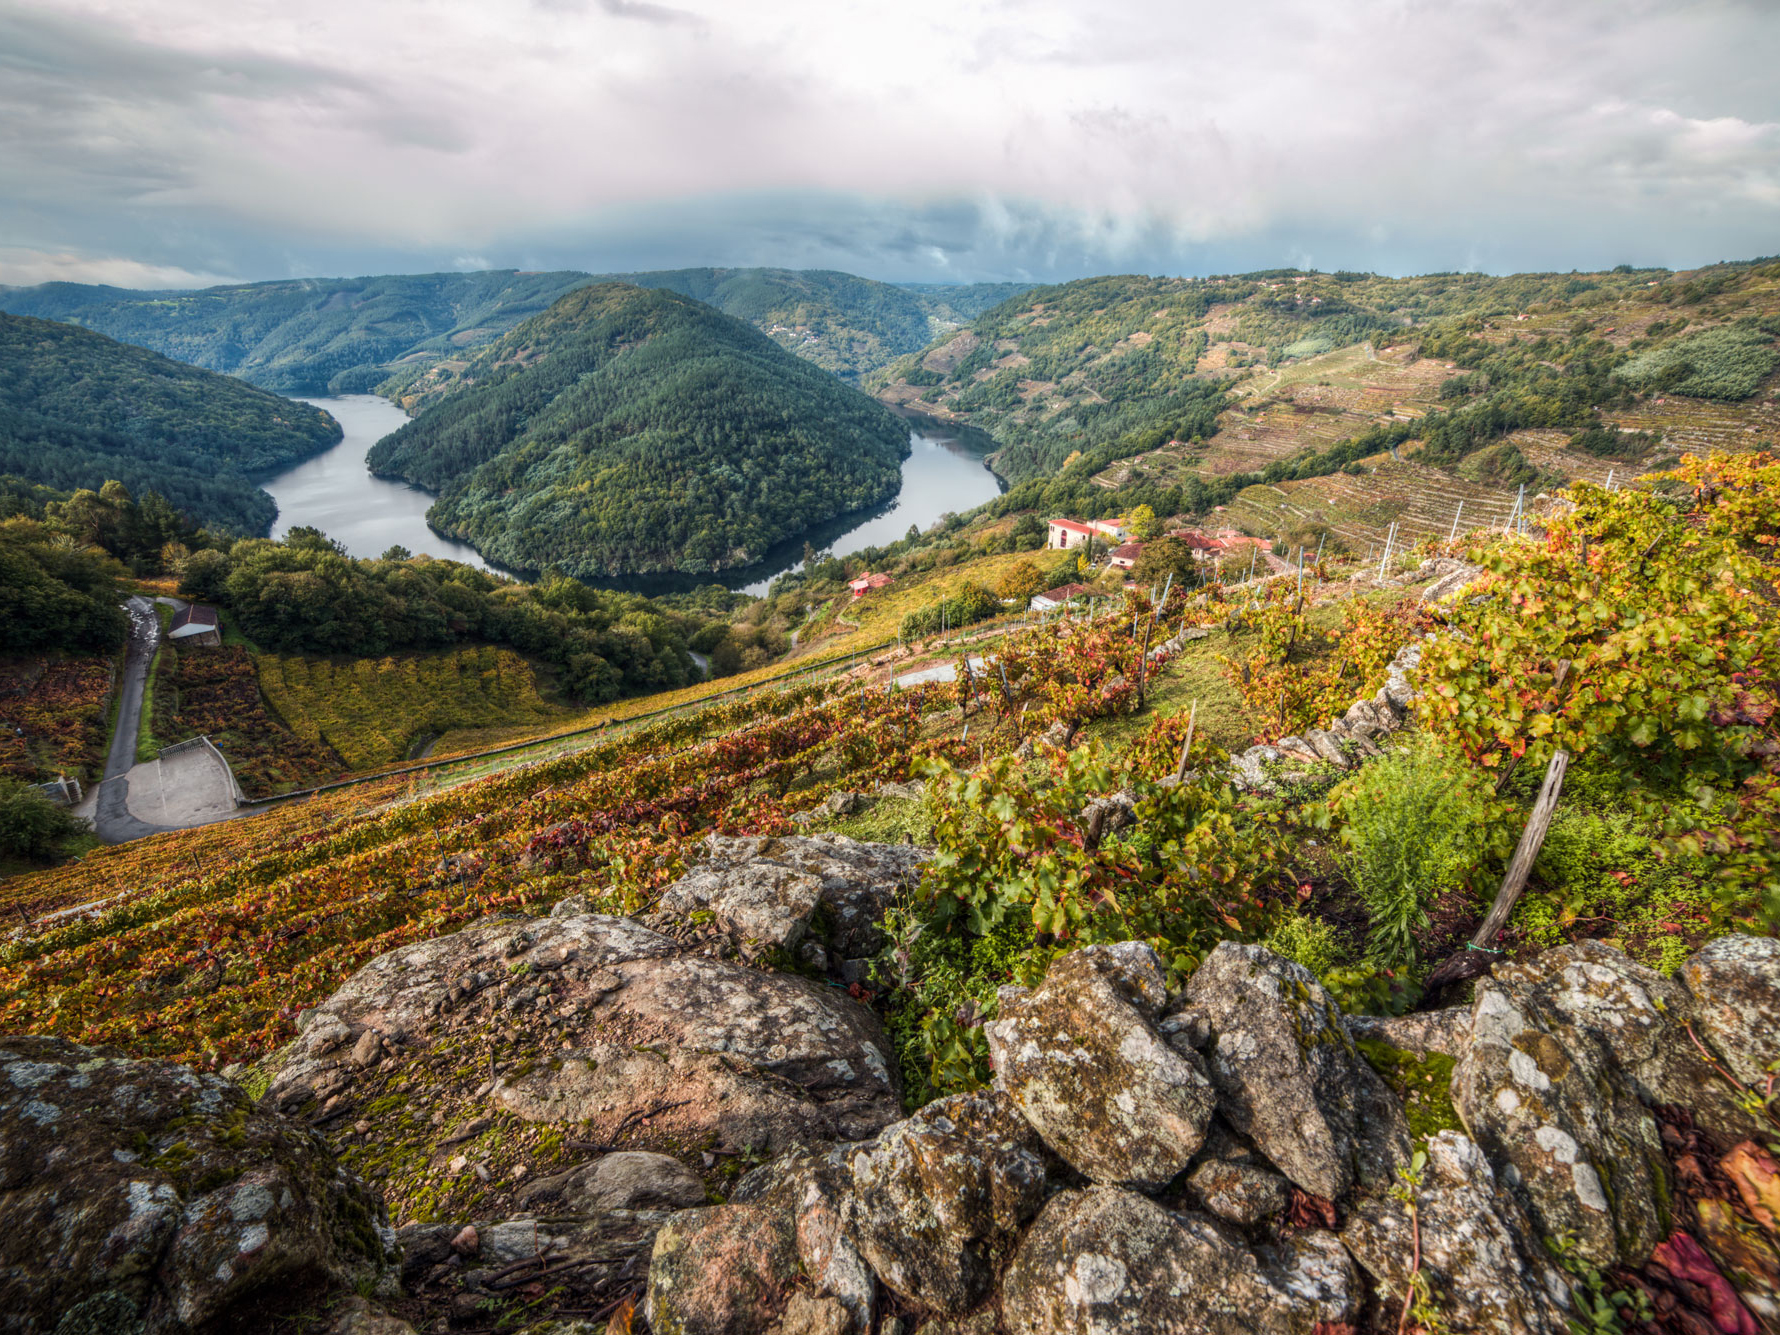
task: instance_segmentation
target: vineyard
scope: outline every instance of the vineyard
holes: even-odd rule
[[[1529,537],[1494,534],[1466,548],[1484,570],[1472,599],[1437,612],[1419,605],[1412,586],[1320,579],[1182,591],[1155,607],[1138,591],[1104,614],[1010,629],[947,684],[890,692],[860,677],[802,681],[636,724],[630,731],[433,793],[400,776],[281,806],[253,819],[97,851],[78,863],[5,882],[0,912],[29,922],[0,951],[0,1022],[214,1066],[263,1054],[292,1036],[296,1017],[372,956],[498,912],[537,913],[572,893],[609,912],[638,913],[692,862],[706,833],[788,833],[820,814],[829,795],[927,777],[926,798],[885,797],[839,828],[862,834],[914,829],[941,849],[920,910],[942,927],[912,956],[907,981],[881,998],[907,1071],[936,1091],[981,1078],[980,1020],[999,982],[1025,975],[1073,941],[1145,938],[1184,976],[1220,937],[1264,938],[1301,957],[1355,1006],[1404,1004],[1416,977],[1471,930],[1552,746],[1571,749],[1573,784],[1552,848],[1503,940],[1510,951],[1598,934],[1666,965],[1723,925],[1780,923],[1775,684],[1780,647],[1770,592],[1780,463],[1748,457],[1692,464],[1654,489],[1578,489],[1575,509],[1543,518]],[[1399,648],[1426,635],[1423,651],[1427,714],[1389,763],[1324,773],[1280,798],[1227,788],[1222,748],[1303,730],[1373,692]],[[1373,891],[1363,832],[1411,780],[1465,816],[1420,838],[1445,877],[1404,899]],[[1135,796],[1136,828],[1108,835],[1085,816],[1094,798],[1117,788]],[[1189,780],[1166,785],[1187,742],[1189,714],[1195,729]],[[1552,664],[1572,664],[1560,694]]]
[[[103,772],[107,715],[114,669],[110,660],[23,658],[0,660],[0,773],[33,782],[49,780],[63,773],[86,782],[95,781]]]
[[[248,796],[261,796],[323,782],[348,768],[340,756],[323,742],[298,736],[271,716],[262,697],[253,659],[244,647],[230,646],[212,649],[162,650],[177,661],[155,696],[155,734],[164,743],[205,735],[224,753]]]
[[[536,668],[516,653],[490,645],[444,651],[348,661],[297,655],[263,655],[259,661],[259,686],[278,714],[299,738],[336,750],[354,770],[372,769],[400,761],[418,738],[434,738],[451,730],[499,727],[530,727],[569,717],[569,711],[549,703],[541,696]]]

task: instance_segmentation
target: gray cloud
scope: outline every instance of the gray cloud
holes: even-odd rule
[[[682,0],[683,8],[626,0],[305,0],[278,8],[169,0],[131,16],[94,0],[0,1],[0,282],[78,272],[258,276],[481,264],[615,269],[697,263],[823,265],[905,279],[1053,278],[1124,269],[1202,272],[1309,260],[1328,268],[1571,268],[1626,262],[1684,265],[1777,249],[1780,196],[1780,13],[1753,0],[1635,0],[1555,6],[1540,0],[1268,0],[1216,8],[1150,0],[905,0],[893,9],[820,0]]]

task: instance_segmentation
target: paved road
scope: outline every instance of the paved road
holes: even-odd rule
[[[956,663],[946,663],[934,667],[903,674],[894,678],[895,685],[899,688],[905,688],[927,683],[945,683],[954,682],[957,678]],[[973,673],[981,673],[986,666],[984,658],[973,657],[968,660]]]
[[[116,722],[103,779],[96,792],[93,820],[95,833],[106,843],[118,843],[156,833],[161,827],[145,823],[132,815],[127,806],[128,774],[135,764],[145,683],[159,639],[159,622],[151,601],[136,595],[125,606],[132,622]]]

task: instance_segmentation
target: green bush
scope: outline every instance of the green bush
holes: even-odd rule
[[[0,856],[41,861],[53,856],[66,840],[85,831],[85,823],[19,780],[0,777]]]
[[[1092,745],[1053,762],[1019,769],[1008,756],[995,757],[967,777],[939,764],[930,775],[935,851],[916,894],[885,918],[891,942],[874,966],[876,979],[897,989],[890,1026],[912,1102],[977,1086],[988,1079],[987,1052],[979,1027],[994,1014],[996,988],[1006,983],[1037,983],[1054,955],[1091,943],[1143,940],[1157,950],[1174,982],[1186,977],[1221,938],[1258,938],[1277,913],[1256,892],[1277,857],[1266,831],[1240,822],[1226,786],[1209,778],[1169,787],[1142,775],[1118,773]],[[1081,814],[1094,796],[1122,788],[1135,797],[1137,824],[1096,844]]]
[[[1393,968],[1411,965],[1417,957],[1416,933],[1428,923],[1427,908],[1437,896],[1466,885],[1486,862],[1505,853],[1512,843],[1505,804],[1496,799],[1489,779],[1477,770],[1423,743],[1367,765],[1331,793],[1330,808],[1339,824],[1339,865],[1372,918],[1367,954],[1375,963]]]
[[[1320,980],[1343,961],[1344,953],[1329,922],[1293,912],[1281,921],[1263,943],[1275,953],[1299,964]]]

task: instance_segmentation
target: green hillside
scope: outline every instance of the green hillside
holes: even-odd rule
[[[265,533],[276,513],[272,500],[250,480],[250,474],[287,467],[340,440],[340,428],[327,414],[252,386],[71,325],[0,314],[0,472],[64,490],[97,489],[110,479],[120,481],[135,495],[156,491],[197,521],[246,533]]]
[[[419,404],[426,412],[372,449],[371,467],[441,493],[428,520],[509,568],[538,570],[553,566],[576,577],[672,570],[699,572],[748,565],[774,544],[836,515],[883,501],[896,492],[908,434],[894,414],[740,323],[680,294],[606,282],[575,291],[480,353],[460,370],[432,377]]]
[[[143,291],[65,283],[0,290],[0,310],[67,322],[286,394],[367,392],[389,378],[394,393],[441,361],[448,363],[501,336],[575,287],[599,280],[587,273],[498,271],[294,280],[222,286],[194,291]],[[788,349],[839,375],[857,376],[913,351],[1022,288],[1012,284],[908,288],[832,272],[761,269],[690,269],[603,277],[686,294],[754,324]]]
[[[985,312],[965,328],[867,378],[867,387],[886,401],[985,429],[1002,445],[995,468],[1015,482],[1060,473],[1079,453],[1092,472],[1142,454],[1143,468],[1114,468],[1095,479],[1103,487],[1144,480],[1185,485],[1247,475],[1270,482],[1331,472],[1390,446],[1426,440],[1425,463],[1449,467],[1521,430],[1582,434],[1662,393],[1720,400],[1755,399],[1779,359],[1775,264],[1757,260],[1685,274],[1626,268],[1595,274],[1436,274],[1402,279],[1286,270],[1219,278],[1102,277],[1031,290]],[[1395,433],[1360,452],[1331,449],[1383,426]],[[1524,461],[1510,469],[1517,483],[1540,475]],[[1229,405],[1207,396],[1212,385],[1228,391]]]

